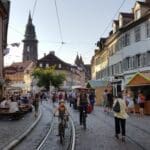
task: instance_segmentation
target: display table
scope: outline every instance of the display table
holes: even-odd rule
[[[144,111],[145,114],[150,115],[150,100],[145,102]]]
[[[149,101],[145,101],[144,108],[144,114],[149,115],[150,115],[150,101],[148,100]],[[135,104],[135,112],[138,113],[139,113],[139,105],[137,104]]]
[[[135,104],[135,113],[139,113],[139,105],[137,104]]]

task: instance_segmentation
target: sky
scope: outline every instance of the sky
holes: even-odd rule
[[[85,64],[89,64],[96,48],[97,48],[95,44],[102,36],[107,37],[109,33],[112,28],[112,20],[117,19],[120,12],[131,12],[131,8],[135,5],[136,0],[125,0],[125,3],[115,17],[117,11],[122,4],[123,0],[56,0],[60,23],[61,28],[62,38],[61,39],[57,16],[55,4],[55,0],[37,0],[36,6],[34,10],[34,5],[36,0],[11,0],[10,17],[8,31],[8,48],[10,48],[10,52],[5,57],[4,61],[6,67],[12,63],[22,61],[23,44],[22,41],[24,37],[25,30],[30,10],[33,17],[33,24],[35,25],[36,35],[39,42],[38,45],[38,57],[39,59],[43,57],[45,52],[47,54],[51,51],[55,51],[55,55],[64,61],[68,63],[73,64],[77,54],[80,56],[81,55]],[[19,42],[21,43],[19,47],[12,47],[10,44],[15,42]],[[108,24],[109,26],[104,34],[104,32]],[[65,44],[61,45],[62,40]]]

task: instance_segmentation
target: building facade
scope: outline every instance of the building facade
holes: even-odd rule
[[[3,60],[4,55],[3,52],[5,48],[6,50],[7,44],[7,33],[9,18],[9,12],[10,6],[10,2],[6,0],[5,1],[1,0],[0,1],[0,98],[2,95],[3,84],[4,82],[3,75],[4,59]]]
[[[74,63],[78,68],[82,69],[85,73],[85,80],[86,84],[90,79],[91,81],[91,65],[89,64],[84,64],[84,62],[81,55],[79,58],[78,53],[76,57],[76,58],[74,62]]]
[[[67,89],[72,89],[73,87],[80,86],[85,86],[85,73],[82,68],[80,68],[78,67],[65,62],[56,56],[54,51],[49,51],[51,52],[47,55],[44,55],[44,57],[38,60],[37,65],[37,67],[41,67],[43,68],[55,66],[55,70],[57,73],[61,73],[65,74],[66,78],[66,81],[65,79],[63,86],[62,84],[62,88]]]
[[[4,71],[5,75],[5,79],[7,83],[6,89],[6,93],[8,88],[10,92],[12,88],[13,89],[20,89],[25,93],[29,91],[31,91],[32,85],[32,74],[33,70],[35,67],[35,63],[32,61],[24,61],[26,62],[22,62],[14,63],[11,65],[7,67],[5,67]]]
[[[150,2],[149,0],[145,0],[145,2],[143,2],[137,1],[134,6],[131,13],[120,13],[118,19],[113,21],[112,30],[104,43],[104,47],[102,48],[107,54],[108,52],[107,61],[108,59],[107,64],[102,70],[100,66],[99,68],[98,66],[98,70],[95,69],[97,65],[94,64],[98,57],[102,57],[101,53],[97,56],[96,53],[93,57],[92,61],[93,77],[97,74],[96,79],[100,79],[104,80],[107,76],[107,79],[113,84],[115,91],[113,92],[117,93],[117,91],[119,91],[123,90],[126,85],[135,73],[140,72],[145,73],[149,73],[150,71]],[[102,62],[100,60],[98,61],[99,65],[102,65]]]
[[[37,61],[38,57],[38,40],[36,38],[36,34],[34,25],[32,24],[32,20],[31,15],[29,12],[28,22],[26,26],[25,37],[23,41],[24,44],[23,49],[23,62],[25,61],[29,61],[29,60],[33,61]]]

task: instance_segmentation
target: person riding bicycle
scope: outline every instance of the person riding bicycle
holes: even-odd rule
[[[82,125],[83,121],[83,111],[85,111],[86,116],[87,114],[88,98],[87,97],[86,91],[82,90],[80,93],[79,97],[78,97],[79,111],[80,113],[79,120],[80,118],[79,122],[80,120],[80,125]]]
[[[55,115],[58,111],[59,122],[61,122],[64,118],[65,120],[65,127],[66,125],[67,120],[68,122],[68,117],[69,113],[66,106],[65,105],[64,99],[63,101],[62,99],[59,103],[59,105],[54,112],[54,117]],[[60,130],[59,132],[60,128],[59,126],[58,128],[59,134],[60,132]],[[59,124],[60,126],[60,123]]]
[[[59,105],[54,112],[54,117],[57,112],[58,112],[59,115],[58,115],[60,119],[63,119],[64,115],[69,115],[69,113],[66,106],[65,105],[64,99],[63,101],[62,99],[59,103]]]

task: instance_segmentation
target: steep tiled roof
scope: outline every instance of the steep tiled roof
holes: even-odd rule
[[[91,87],[92,88],[105,87],[108,85],[108,81],[98,80],[89,80],[88,83]]]
[[[40,59],[39,59],[37,64],[40,65],[38,64],[42,63],[46,64],[44,65],[49,64],[49,66],[54,66],[55,64],[56,68],[57,69],[61,69],[59,70],[65,69],[70,70],[71,65],[63,61],[59,58],[56,56],[55,56],[54,52],[50,52],[49,54]],[[61,67],[59,67],[59,64],[61,64]]]
[[[15,67],[16,67],[20,68],[21,67],[25,69],[26,68],[33,62],[31,61],[27,61],[23,62],[18,62],[14,63],[10,66]]]
[[[15,72],[24,72],[27,67],[33,62],[31,61],[27,61],[23,62],[18,62],[14,63],[11,65],[7,67],[5,67],[5,72],[12,72],[10,71]]]
[[[136,2],[145,7],[150,7],[150,2],[146,2],[148,3],[144,2],[138,1]]]
[[[119,24],[119,20],[114,20],[114,21],[118,26]]]
[[[133,13],[129,13],[121,12],[120,14],[124,17],[130,18],[134,18],[134,14]]]

